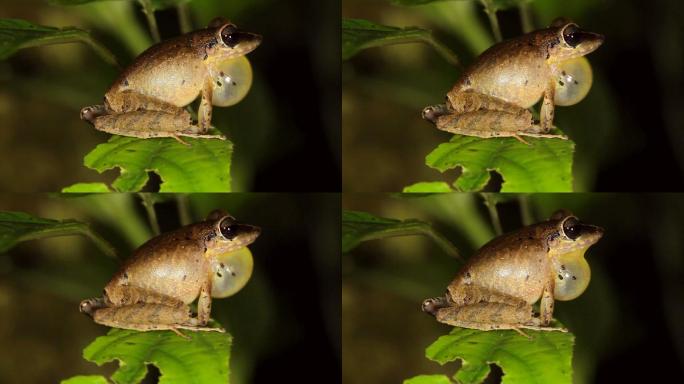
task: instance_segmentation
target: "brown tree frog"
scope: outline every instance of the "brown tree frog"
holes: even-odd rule
[[[584,55],[596,50],[604,41],[603,35],[582,30],[575,23],[559,18],[550,27],[532,32],[494,45],[481,54],[473,64],[468,67],[446,96],[446,103],[427,107],[422,112],[423,118],[435,124],[438,129],[457,134],[487,138],[492,137],[514,137],[524,142],[521,136],[568,139],[567,137],[548,133],[553,128],[554,104],[563,106],[576,104],[584,98],[590,89],[592,81],[591,69]],[[528,108],[536,104],[543,97],[539,123],[535,122]]]
[[[143,331],[156,330],[171,330],[179,334],[179,329],[198,331],[223,331],[223,329],[206,326],[210,316],[212,297],[221,298],[232,295],[244,287],[251,276],[253,267],[252,255],[247,247],[260,235],[260,228],[240,223],[223,211],[216,210],[204,221],[186,226],[153,238],[137,249],[105,287],[103,297],[83,300],[80,304],[80,311],[92,317],[96,323],[112,327]],[[196,316],[192,314],[189,305],[198,298]]]
[[[192,32],[155,44],[138,56],[130,66],[126,68],[106,92],[103,105],[88,106],[81,110],[81,118],[89,122],[98,130],[114,134],[141,138],[162,137],[172,137],[182,142],[179,136],[226,139],[221,135],[208,135],[207,131],[211,128],[212,105],[229,106],[238,102],[247,94],[252,82],[252,69],[245,55],[259,46],[262,39],[260,35],[240,30],[233,24],[222,18],[216,18],[207,28]],[[190,114],[183,108],[195,100],[201,94],[201,100],[198,113],[198,123],[194,122]]]
[[[447,288],[446,296],[424,300],[422,310],[435,316],[437,321],[454,326],[483,330],[510,329],[520,332],[522,328],[537,330],[566,331],[562,328],[550,327],[554,306],[554,299],[564,301],[574,299],[584,292],[590,282],[590,269],[584,255],[588,248],[599,240],[604,232],[602,228],[583,223],[568,211],[563,210],[554,214],[549,220],[519,229],[495,238],[478,250],[459,271]],[[534,311],[533,306],[541,297],[540,314]]]

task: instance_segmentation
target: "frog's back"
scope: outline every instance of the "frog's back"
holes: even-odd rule
[[[197,98],[206,78],[207,70],[203,63],[206,53],[206,46],[215,38],[213,30],[203,29],[187,35],[183,35],[163,41],[152,46],[137,57],[132,64],[127,67],[107,91],[107,95],[130,91],[155,98],[178,107],[185,106]]]
[[[208,262],[204,256],[206,250],[204,241],[205,235],[202,228],[195,225],[191,225],[161,235],[151,239],[136,250],[107,285],[105,289],[111,297],[121,286],[133,286],[177,299],[186,303],[190,303],[198,296],[201,286],[206,280],[208,268]]]
[[[494,45],[481,54],[464,72],[450,92],[472,91],[498,98],[524,108],[532,107],[541,97],[549,79],[550,69],[546,61],[548,52],[547,45],[543,40],[548,35],[544,29],[535,33],[525,35]]]
[[[542,225],[534,225],[497,237],[485,245],[473,255],[459,272],[449,287],[450,292],[457,294],[463,287],[470,284],[489,290],[523,299],[531,304],[537,301],[541,294],[545,283],[548,279],[550,266],[547,256],[547,249],[544,231],[546,227]]]

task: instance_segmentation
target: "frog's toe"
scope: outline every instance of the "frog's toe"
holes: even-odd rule
[[[94,105],[92,106],[88,106],[81,109],[80,113],[80,117],[82,120],[90,122],[92,124],[94,124],[94,120],[98,117],[104,115],[106,112],[104,105]]]
[[[429,106],[423,109],[421,114],[422,118],[436,124],[438,118],[448,113],[446,106],[442,104],[439,105]]]

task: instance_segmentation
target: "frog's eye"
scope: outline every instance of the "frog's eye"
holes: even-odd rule
[[[250,251],[247,247],[243,247],[238,250],[219,255],[213,267],[212,285],[211,296],[217,298],[224,298],[235,294],[246,285],[252,275],[253,267],[253,258]]]
[[[252,82],[252,69],[249,60],[243,56],[224,60],[215,65],[211,66],[209,70],[214,83],[212,95],[212,104],[216,106],[226,107],[236,104],[244,98],[251,88]]]
[[[238,28],[233,24],[227,24],[221,31],[221,39],[228,47],[232,48],[239,43]]]
[[[581,41],[581,31],[576,24],[572,23],[563,29],[562,35],[564,40],[569,46],[574,47],[578,45]]]
[[[576,217],[570,216],[563,222],[562,227],[563,232],[568,239],[575,240],[580,234],[581,230],[581,226],[579,221]]]
[[[554,298],[562,301],[575,299],[585,291],[590,281],[591,275],[590,268],[584,256],[583,252],[576,252],[561,256],[557,265],[555,281]]]
[[[228,216],[220,222],[219,226],[220,230],[222,236],[228,240],[233,240],[238,234],[238,226],[235,221],[232,217]]]
[[[592,85],[593,77],[591,67],[588,60],[582,56],[562,61],[556,64],[557,66],[555,70],[556,76],[556,83],[554,97],[554,104],[561,106],[565,106],[574,105],[586,97]]]

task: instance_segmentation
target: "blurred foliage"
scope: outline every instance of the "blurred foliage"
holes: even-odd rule
[[[83,355],[85,359],[100,365],[116,360],[120,361],[118,370],[110,377],[117,384],[141,383],[147,372],[147,364],[153,364],[158,367],[161,375],[159,383],[229,383],[229,371],[230,349],[232,341],[230,334],[213,332],[184,332],[186,339],[170,331],[141,332],[121,329],[111,329],[107,335],[98,337],[84,349]],[[220,326],[215,322],[210,326]]]
[[[0,211],[0,253],[6,252],[20,242],[59,236],[82,235],[88,237],[100,248],[102,252],[111,257],[116,259],[116,251],[109,243],[91,229],[90,225],[74,220],[53,220],[34,217],[23,212],[14,212]]]
[[[678,375],[684,373],[684,339],[678,325],[684,318],[678,309],[684,301],[684,247],[680,234],[684,231],[684,196],[677,194],[537,194],[528,195],[495,194],[489,199],[496,207],[504,233],[528,223],[542,221],[561,207],[572,211],[584,222],[603,226],[606,235],[588,251],[587,259],[592,269],[592,279],[586,292],[574,300],[557,304],[553,314],[576,336],[572,366],[574,384],[615,380],[648,381],[659,368],[666,366]],[[452,329],[421,312],[420,303],[426,298],[440,295],[461,265],[424,237],[412,236],[364,242],[342,257],[342,283],[343,381],[350,384],[372,382],[398,382],[421,372],[430,372],[451,378],[456,366],[440,367],[424,358],[424,348]],[[429,223],[457,246],[464,256],[471,255],[494,235],[490,212],[480,195],[466,193],[421,195],[417,194],[392,195],[348,194],[343,195],[343,209],[370,212],[380,217],[401,219],[412,218]],[[489,374],[489,382],[497,382],[503,373],[496,368]]]
[[[182,29],[200,29],[216,16],[225,16],[243,28],[255,31],[264,36],[264,43],[249,56],[254,68],[254,81],[251,91],[243,101],[232,108],[215,108],[212,121],[235,145],[230,168],[231,190],[339,190],[339,123],[339,56],[333,55],[340,47],[332,44],[339,36],[339,17],[328,17],[340,11],[331,4],[310,0],[289,4],[269,0],[224,2],[215,0],[169,1],[79,1],[55,0],[49,5],[43,0],[9,1],[0,10],[0,18],[22,19],[38,26],[77,28],[109,49],[124,66],[152,44],[147,19],[153,15],[162,39],[179,35]],[[79,119],[79,111],[83,106],[97,103],[120,70],[101,60],[82,44],[61,44],[17,51],[12,57],[0,62],[0,118],[3,122],[0,144],[5,160],[0,166],[0,189],[7,191],[57,191],[68,185],[87,180],[110,185],[120,174],[118,167],[99,175],[82,165],[84,155],[109,138],[108,134],[97,131]],[[154,180],[145,189],[153,191],[160,187]],[[158,11],[142,12],[142,4]],[[224,157],[221,161],[225,180],[227,176]],[[32,173],[23,172],[23,167],[31,165]],[[316,12],[317,18],[308,17],[309,12]]]
[[[574,341],[574,334],[552,331],[524,331],[531,338],[526,338],[514,331],[482,331],[455,327],[448,335],[442,336],[426,348],[426,357],[442,365],[461,358],[464,362],[454,377],[457,383],[468,384],[482,383],[490,373],[489,364],[495,363],[502,368],[504,375],[502,383],[509,384],[522,384],[536,382],[566,384],[572,384],[572,352]],[[434,378],[435,382],[439,382],[440,378]],[[563,326],[557,323],[552,326]]]
[[[394,44],[418,42],[424,42],[433,46],[437,52],[441,53],[447,61],[455,65],[459,65],[457,56],[445,46],[437,41],[429,31],[419,28],[413,28],[409,27],[403,28],[392,27],[375,24],[367,20],[355,19],[342,19],[342,59],[347,60],[362,50],[373,47],[377,47]]]
[[[373,240],[398,236],[425,235],[434,240],[436,244],[440,245],[446,253],[462,261],[457,249],[445,237],[434,230],[429,223],[411,219],[407,220],[399,220],[377,217],[365,212],[347,211],[343,211],[342,218],[342,252],[345,253],[349,252],[363,241]]]
[[[80,376],[75,376],[65,380],[61,380],[60,384],[109,384],[109,381],[104,377],[100,375],[78,375]]]
[[[248,284],[234,297],[212,301],[212,315],[234,338],[230,363],[230,383],[250,383],[271,382],[286,372],[301,372],[313,362],[326,372],[339,372],[340,331],[339,284],[339,199],[333,195],[321,194],[299,195],[230,193],[232,194],[149,195],[161,231],[165,232],[179,227],[184,221],[197,222],[217,207],[225,209],[241,221],[258,225],[264,230],[260,237],[250,248],[254,256],[254,272]],[[78,374],[111,376],[116,367],[109,363],[99,367],[82,359],[82,349],[107,330],[79,312],[78,304],[83,298],[101,296],[102,288],[119,267],[119,263],[107,257],[90,241],[80,236],[63,236],[19,243],[0,257],[0,310],[5,318],[0,323],[0,382],[54,382]],[[109,193],[86,195],[3,195],[0,209],[28,212],[33,216],[64,220],[68,218],[88,224],[125,256],[151,237],[147,211],[137,195]],[[146,382],[154,382],[159,373],[150,368]],[[31,361],[31,369],[15,369],[23,366]]]
[[[682,3],[660,0],[646,8],[637,4],[599,3],[584,0],[571,3],[554,0],[537,0],[529,2],[508,2],[496,13],[503,38],[518,36],[525,30],[544,27],[559,15],[571,18],[583,28],[606,35],[606,43],[588,57],[594,71],[594,84],[585,101],[568,108],[557,107],[554,122],[576,143],[572,171],[573,190],[652,190],[652,186],[633,186],[633,174],[647,174],[655,167],[665,167],[667,176],[659,190],[680,190],[684,184],[684,155],[676,149],[684,145],[684,133],[680,128],[684,117],[674,102],[683,103],[676,91],[684,78],[684,67],[674,53],[681,51],[684,31],[676,28],[676,14],[681,14]],[[446,62],[429,47],[416,44],[402,44],[364,51],[343,63],[343,151],[346,155],[343,168],[343,183],[345,191],[397,191],[411,182],[426,180],[453,182],[459,173],[440,174],[422,164],[422,156],[446,140],[445,134],[421,119],[420,112],[425,106],[436,104],[459,77],[461,71]],[[389,1],[343,0],[342,18],[367,19],[381,25],[414,26],[427,31],[455,51],[465,65],[494,42],[488,15],[479,1],[436,1],[408,8],[392,6]],[[645,74],[635,80],[638,84],[626,85],[622,79],[634,73]]]
[[[116,59],[111,52],[91,37],[88,32],[77,28],[58,28],[41,26],[32,24],[24,20],[14,19],[0,19],[0,60],[5,59],[13,54],[19,49],[39,46],[44,45],[68,43],[73,42],[82,42],[88,44],[106,61],[110,64],[118,65]]]

